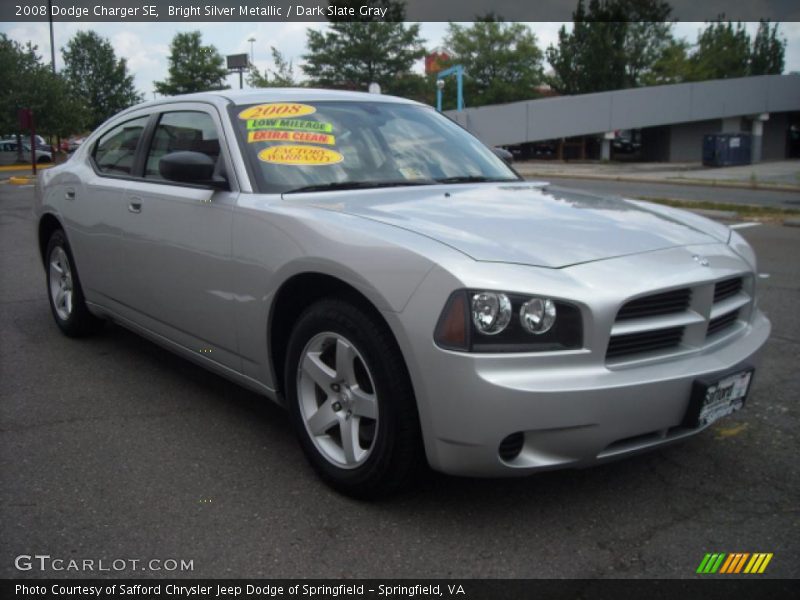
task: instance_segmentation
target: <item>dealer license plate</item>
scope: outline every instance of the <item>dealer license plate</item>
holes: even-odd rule
[[[706,388],[705,394],[698,419],[698,426],[706,426],[738,410],[743,407],[753,373],[752,369],[727,376]]]

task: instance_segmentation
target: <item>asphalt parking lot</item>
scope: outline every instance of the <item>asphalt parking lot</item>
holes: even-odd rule
[[[773,332],[746,409],[688,442],[642,456],[588,470],[555,472],[516,480],[471,480],[432,475],[417,489],[395,500],[368,505],[342,497],[325,487],[306,465],[282,409],[116,326],[108,326],[98,337],[76,341],[62,336],[50,316],[30,208],[33,189],[3,184],[0,192],[0,577],[90,576],[94,574],[15,569],[15,556],[39,554],[66,559],[172,559],[193,561],[194,571],[168,575],[202,577],[495,577],[499,578],[692,577],[706,552],[774,552],[765,577],[800,577],[798,398],[800,394],[800,229],[765,225],[740,230],[758,252],[761,270],[770,276],[760,280],[760,305],[773,321]],[[111,575],[158,577],[165,573],[124,570]]]

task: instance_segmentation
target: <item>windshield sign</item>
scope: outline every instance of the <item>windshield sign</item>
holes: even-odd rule
[[[260,191],[267,193],[283,193],[443,183],[466,183],[488,181],[518,181],[518,176],[489,149],[457,125],[428,107],[384,102],[277,102],[232,108],[232,116]]]

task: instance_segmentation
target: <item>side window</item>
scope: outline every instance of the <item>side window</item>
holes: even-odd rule
[[[185,151],[199,152],[207,155],[216,162],[220,154],[219,134],[213,120],[207,113],[196,111],[165,112],[161,117],[153,138],[147,157],[145,177],[153,179],[163,179],[159,172],[159,162],[162,157],[172,152]]]
[[[122,124],[112,129],[101,137],[95,146],[93,155],[96,166],[102,173],[118,175],[131,175],[136,147],[149,118],[150,117],[141,117]]]

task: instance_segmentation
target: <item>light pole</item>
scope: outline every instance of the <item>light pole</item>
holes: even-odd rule
[[[50,38],[51,60],[51,66],[53,74],[56,74],[55,56],[54,39],[54,35],[52,13],[52,0],[48,0],[48,10],[49,30]]]
[[[251,36],[247,41],[250,43],[251,47],[251,55],[250,60],[251,64],[254,64],[254,46],[253,46],[256,41],[256,39],[255,38]]]
[[[48,0],[48,9],[49,31],[50,38],[51,60],[51,68],[54,76],[56,73],[55,56],[54,39],[54,33],[52,11],[52,0]],[[59,133],[56,138],[56,150],[60,150],[61,142]],[[48,139],[52,146],[52,134]]]

